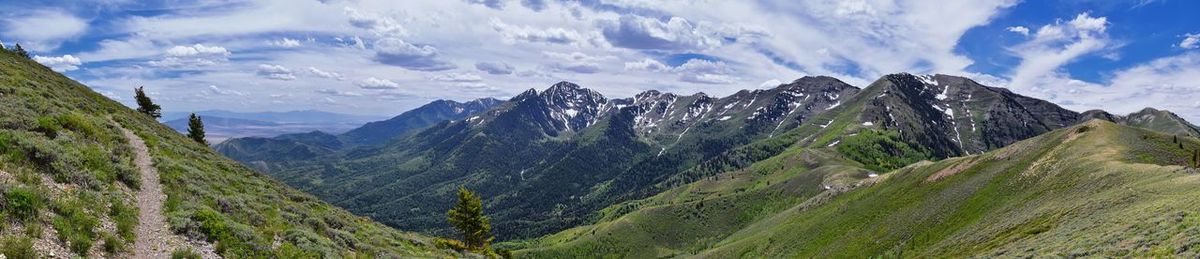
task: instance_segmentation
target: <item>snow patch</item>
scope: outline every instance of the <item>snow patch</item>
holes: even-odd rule
[[[875,124],[872,122],[868,122],[870,121],[862,123],[863,126],[872,126]]]

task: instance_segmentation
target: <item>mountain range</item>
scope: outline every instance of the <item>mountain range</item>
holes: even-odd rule
[[[1171,113],[1146,110],[1125,116],[1071,111],[1045,101],[1015,94],[1003,88],[988,87],[966,78],[944,75],[892,74],[860,89],[830,77],[806,77],[768,89],[744,90],[722,98],[700,93],[686,96],[649,90],[629,98],[610,99],[597,92],[569,82],[559,82],[542,91],[532,89],[491,107],[420,128],[407,127],[387,141],[333,148],[326,140],[346,138],[281,136],[290,144],[246,144],[271,142],[260,139],[232,140],[217,148],[224,154],[260,169],[288,184],[358,213],[397,227],[442,235],[450,233],[441,216],[447,205],[436,201],[447,199],[459,185],[480,191],[496,225],[497,235],[506,240],[532,238],[600,220],[612,206],[639,200],[725,172],[740,170],[781,153],[794,146],[837,145],[862,147],[834,153],[860,166],[864,172],[883,173],[919,161],[979,154],[1099,116],[1122,124],[1175,133],[1196,132],[1197,128]]]

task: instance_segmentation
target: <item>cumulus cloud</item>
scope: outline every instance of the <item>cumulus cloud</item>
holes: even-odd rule
[[[680,74],[680,80],[686,82],[706,84],[730,84],[735,82],[738,78],[731,75],[734,71],[725,62],[717,61],[712,61],[701,59],[692,59],[672,70]]]
[[[540,11],[546,8],[547,2],[546,4],[546,0],[521,0],[520,2],[522,6],[523,6],[535,11]]]
[[[483,5],[489,8],[496,9],[502,9],[504,4],[503,1],[499,0],[464,0],[465,2],[473,4],[478,4]]]
[[[343,75],[339,73],[321,70],[314,67],[308,67],[307,70],[308,73],[314,76],[341,81],[345,79]]]
[[[201,44],[197,44],[190,46],[175,46],[166,50],[162,58],[158,60],[149,61],[149,65],[160,67],[189,67],[210,66],[225,62],[231,54],[226,48],[218,46],[208,46]]]
[[[512,74],[514,70],[514,67],[506,63],[502,62],[479,62],[474,65],[476,69],[490,74],[497,75],[503,75]]]
[[[293,48],[301,46],[301,42],[298,40],[293,39],[289,38],[282,38],[282,39],[270,42],[270,45],[273,46],[284,48]]]
[[[1193,49],[1200,48],[1200,33],[1196,34],[1186,34],[1184,39],[1178,44],[1178,47],[1186,49]]]
[[[58,48],[62,41],[77,37],[86,32],[89,27],[88,21],[61,10],[36,10],[21,16],[15,16],[7,18],[0,18],[3,23],[4,35],[18,40],[24,43],[24,47],[32,50],[51,51]]]
[[[264,77],[269,79],[278,80],[288,81],[296,79],[296,78],[292,71],[289,69],[280,65],[266,64],[260,64],[257,69],[256,74]]]
[[[370,31],[376,35],[382,37],[390,36],[395,37],[403,36],[407,35],[407,30],[394,19],[390,17],[382,16],[363,12],[351,7],[345,7],[344,12],[349,19],[352,26]]]
[[[550,58],[559,60],[560,61],[549,64],[549,68],[554,70],[571,72],[585,74],[597,73],[601,71],[601,65],[596,62],[599,62],[615,58],[611,56],[594,56],[579,52],[564,53],[549,51],[543,51],[542,54]]]
[[[54,57],[34,56],[33,60],[46,66],[56,71],[61,72],[77,70],[82,63],[80,59],[71,55],[63,55],[65,56]]]
[[[1016,33],[1021,34],[1027,36],[1029,35],[1030,31],[1027,27],[1021,26],[1014,26],[1012,27],[1007,27],[1006,29],[1007,31]]]
[[[229,90],[220,88],[215,85],[209,85],[203,92],[204,94],[209,95],[235,96],[247,96],[248,94],[241,92],[233,90]]]
[[[1120,114],[1134,112],[1146,107],[1168,109],[1186,116],[1189,121],[1200,121],[1200,106],[1179,101],[1200,99],[1200,81],[1194,80],[1200,77],[1200,53],[1191,52],[1175,56],[1161,58],[1115,72],[1107,85],[1091,83],[1059,77],[1057,83],[1062,84],[1062,87],[1040,89],[1036,94],[1076,110],[1101,109]]]
[[[721,39],[710,35],[706,35],[684,18],[678,17],[672,17],[665,22],[652,18],[633,15],[625,15],[620,17],[618,21],[604,24],[602,30],[603,36],[614,46],[634,49],[675,50],[700,50],[713,48],[722,44]]]
[[[362,94],[356,92],[348,91],[343,91],[332,89],[323,89],[315,91],[318,93],[327,95],[351,97],[362,96]]]
[[[470,73],[445,73],[447,74],[442,74],[431,76],[430,79],[435,81],[454,82],[478,82],[483,80],[480,76]]]
[[[1068,21],[1059,20],[1054,23],[1040,27],[1031,39],[1012,48],[1014,52],[1022,61],[1014,70],[1011,80],[1011,86],[1020,89],[1027,89],[1037,91],[1045,87],[1056,87],[1051,82],[1061,81],[1054,78],[1066,76],[1058,69],[1082,56],[1103,50],[1113,45],[1106,32],[1108,24],[1106,17],[1093,17],[1087,13],[1083,13]]]
[[[666,71],[670,67],[656,60],[651,59],[647,58],[640,61],[630,62],[623,63],[625,70],[630,71],[646,71],[655,72]]]
[[[518,42],[541,43],[564,44],[579,46],[585,44],[600,45],[599,35],[587,35],[574,30],[554,27],[548,28],[536,28],[528,26],[520,26],[507,24],[498,19],[492,19],[490,23],[494,31],[500,33],[504,42],[508,44],[513,44]]]
[[[357,83],[360,88],[367,89],[395,89],[399,88],[399,84],[387,79],[381,79],[373,77],[370,77]]]
[[[378,62],[385,64],[401,67],[407,69],[421,71],[439,71],[457,68],[456,65],[440,59],[438,51],[435,47],[428,45],[414,45],[397,38],[385,38],[375,42],[374,47],[376,51],[374,59]]]

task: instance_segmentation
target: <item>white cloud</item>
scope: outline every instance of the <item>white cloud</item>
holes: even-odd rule
[[[296,77],[291,70],[285,67],[279,65],[267,64],[260,64],[257,68],[256,74],[264,77],[270,79],[277,80],[288,81],[296,79]]]
[[[1114,46],[1106,32],[1108,24],[1106,17],[1092,17],[1087,13],[1078,14],[1073,20],[1065,22],[1061,20],[1038,29],[1031,39],[1012,48],[1012,51],[1023,61],[1015,68],[1011,78],[1011,87],[1036,91],[1046,87],[1056,87],[1052,82],[1061,81],[1059,77],[1065,77],[1059,68],[1085,55],[1094,53]]]
[[[367,89],[395,89],[399,88],[399,84],[387,79],[381,79],[373,77],[370,77],[357,83],[360,88]]]
[[[492,27],[496,32],[500,33],[504,43],[513,44],[519,42],[542,43],[565,44],[578,46],[582,44],[602,45],[599,35],[593,34],[582,34],[577,31],[563,28],[555,27],[541,29],[528,26],[519,26],[507,24],[498,19],[492,19],[490,23]]]
[[[349,19],[351,25],[360,28],[365,29],[381,37],[398,37],[407,35],[407,30],[394,19],[390,17],[361,12],[357,9],[350,7],[345,7],[344,12]]]
[[[614,46],[635,49],[675,50],[702,50],[714,48],[722,44],[721,39],[715,35],[704,32],[686,19],[679,17],[672,17],[665,22],[652,18],[633,15],[625,15],[620,17],[618,21],[604,24],[602,29],[604,37]]]
[[[209,95],[213,95],[236,96],[247,96],[248,94],[242,92],[231,90],[224,89],[220,88],[215,85],[209,85],[203,92],[204,94]]]
[[[1185,35],[1185,37],[1178,45],[1178,47],[1186,49],[1193,49],[1200,48],[1200,33],[1196,34],[1189,34],[1191,33]]]
[[[333,79],[340,81],[345,79],[343,75],[339,73],[326,71],[321,70],[314,67],[308,67],[307,70],[309,74],[322,78]]]
[[[457,66],[440,58],[437,48],[430,45],[414,45],[397,38],[385,38],[375,42],[374,47],[376,51],[375,60],[381,63],[419,71],[436,71],[447,70],[457,68]]]
[[[512,74],[514,70],[514,67],[504,62],[479,62],[475,64],[475,68],[486,73],[496,75],[503,75]]]
[[[149,62],[150,65],[158,67],[189,67],[210,66],[225,62],[231,54],[226,48],[218,46],[206,46],[202,44],[196,44],[191,46],[175,46],[165,51],[163,58]]]
[[[348,91],[343,91],[332,89],[322,89],[316,91],[317,93],[336,96],[355,97],[360,96],[364,96],[361,94],[356,92]]]
[[[282,38],[282,39],[275,41],[273,41],[269,42],[269,45],[284,48],[293,48],[301,46],[301,42],[298,40],[293,39],[289,38]]]
[[[430,79],[435,81],[454,82],[478,82],[483,80],[480,76],[470,73],[445,73],[447,74],[442,74],[431,76]]]
[[[61,72],[77,70],[82,63],[80,59],[71,55],[63,55],[65,56],[54,57],[34,56],[33,60],[46,66],[51,68],[56,71]]]
[[[13,37],[27,49],[42,51],[51,51],[57,49],[62,41],[78,37],[88,30],[89,26],[88,21],[61,10],[36,10],[27,13],[27,15],[2,18],[5,37]]]
[[[677,67],[673,68],[674,72],[680,73],[680,80],[686,82],[706,84],[730,84],[735,82],[739,79],[731,75],[734,71],[725,62],[717,61],[711,61],[700,59],[692,59],[687,62]]]
[[[655,72],[666,71],[670,67],[656,60],[651,59],[647,58],[640,61],[630,62],[623,63],[625,70],[630,71],[646,71]]]
[[[1032,94],[1062,104],[1068,108],[1077,110],[1102,109],[1118,114],[1124,114],[1134,112],[1146,107],[1151,107],[1170,110],[1180,114],[1190,121],[1200,121],[1200,107],[1181,101],[1200,99],[1200,81],[1194,80],[1200,77],[1200,53],[1192,52],[1158,59],[1115,72],[1107,85],[1090,83],[1066,78],[1065,76],[1054,77],[1057,87],[1044,87]]]
[[[1027,36],[1029,35],[1030,31],[1027,27],[1021,26],[1012,26],[1014,27],[1010,27],[1006,28],[1007,31],[1016,33],[1021,34]]]

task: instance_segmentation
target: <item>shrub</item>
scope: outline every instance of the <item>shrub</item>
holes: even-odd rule
[[[857,135],[845,137],[837,147],[837,151],[849,158],[864,164],[866,168],[876,171],[888,171],[900,168],[904,166],[930,157],[929,151],[925,150],[917,145],[912,145],[899,139],[894,133],[869,130],[865,130]]]
[[[200,254],[194,251],[189,247],[180,248],[175,250],[171,255],[171,259],[200,259],[202,258]]]
[[[43,116],[36,119],[37,126],[35,130],[42,133],[49,138],[53,139],[57,137],[58,132],[62,130],[62,127],[54,117]]]
[[[110,215],[114,222],[115,222],[117,233],[120,237],[127,241],[132,241],[135,237],[134,231],[138,221],[138,210],[136,207],[127,205],[119,196],[112,197]]]
[[[106,252],[110,254],[115,254],[125,249],[125,242],[118,237],[112,234],[108,233],[102,233],[102,238],[104,241],[104,245],[103,247]]]
[[[74,252],[81,255],[86,254],[93,244],[96,237],[94,230],[99,223],[97,218],[87,213],[77,201],[67,201],[57,205],[58,215],[51,222],[56,231],[58,232],[60,239],[68,243],[69,248]]]
[[[5,194],[4,210],[9,214],[23,220],[35,218],[38,214],[39,210],[43,207],[44,199],[41,195],[32,188],[24,187],[17,187],[9,189]]]
[[[30,259],[37,258],[37,254],[33,247],[32,239],[28,237],[8,237],[3,240],[2,244],[0,244],[0,254],[3,254],[6,258],[23,259]]]
[[[458,240],[438,238],[434,240],[435,247],[442,249],[449,249],[457,251],[464,251],[469,249],[466,244]]]

